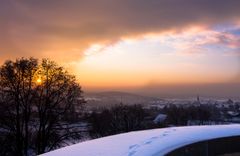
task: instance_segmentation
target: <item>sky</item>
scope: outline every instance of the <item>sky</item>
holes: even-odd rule
[[[77,77],[84,90],[91,91],[119,90],[159,96],[164,95],[194,95],[198,94],[206,96],[238,96],[240,88],[240,0],[129,0],[53,0],[49,1],[45,0],[0,0],[0,64],[4,63],[5,60],[26,57],[49,58],[64,66]]]

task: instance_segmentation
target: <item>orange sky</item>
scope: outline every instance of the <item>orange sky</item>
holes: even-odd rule
[[[210,44],[217,45],[222,43],[217,42],[219,36],[215,36],[217,32],[202,29],[195,32],[190,31],[178,34],[171,34],[171,39],[176,41],[169,41],[169,35],[160,34],[153,37],[148,37],[148,36],[136,39],[128,40],[127,39],[109,46],[94,45],[85,51],[82,59],[78,62],[73,63],[74,74],[75,73],[79,74],[80,81],[88,87],[135,87],[144,86],[151,83],[162,84],[190,84],[213,83],[224,83],[233,81],[239,71],[239,62],[237,54],[230,54],[232,49],[228,47],[230,45],[223,45],[227,50],[227,52],[219,51],[219,48],[205,47],[203,46]],[[192,40],[198,40],[197,43],[192,44]]]
[[[191,0],[151,0],[147,1],[143,0],[125,0],[121,1],[105,0],[100,1],[96,0],[84,1],[67,0],[49,1],[46,0],[36,1],[1,0],[0,5],[0,62],[2,63],[8,59],[15,59],[21,57],[49,58],[64,66],[74,74],[75,74],[86,90],[91,89],[112,89],[127,88],[131,89],[148,88],[161,85],[167,86],[180,85],[196,85],[229,84],[229,89],[234,84],[239,84],[240,74],[240,1],[236,0],[227,1],[223,0],[203,0],[199,1]]]

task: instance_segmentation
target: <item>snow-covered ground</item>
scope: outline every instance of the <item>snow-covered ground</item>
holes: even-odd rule
[[[160,155],[164,155],[168,153],[173,150],[186,145],[201,141],[218,138],[224,137],[235,136],[240,136],[240,124],[236,124],[232,125],[226,125],[204,126],[196,126],[180,127],[176,127],[157,129],[142,131],[133,132],[116,135],[93,140],[84,142],[70,146],[59,149],[48,153],[43,154],[43,156],[99,156],[145,156]]]

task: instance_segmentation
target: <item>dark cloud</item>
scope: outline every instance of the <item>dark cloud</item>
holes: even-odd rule
[[[240,20],[240,0],[147,0],[58,0],[54,1],[44,0],[27,0],[23,1],[15,0],[2,0],[0,4],[0,56],[3,60],[9,57],[16,57],[27,56],[63,58],[63,54],[65,59],[76,59],[81,57],[81,52],[92,43],[97,42],[102,42],[107,43],[115,41],[122,37],[135,36],[150,32],[160,32],[168,30],[180,31],[192,25],[203,25],[208,26],[230,22],[235,22]],[[73,52],[72,49],[79,49],[79,52]]]

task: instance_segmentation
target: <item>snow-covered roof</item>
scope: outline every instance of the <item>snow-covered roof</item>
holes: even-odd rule
[[[240,114],[237,112],[231,111],[227,111],[227,114],[233,116],[238,116]]]
[[[164,120],[168,117],[167,116],[166,114],[158,114],[157,117],[152,121],[156,124],[160,123],[164,121],[166,121]]]
[[[213,139],[218,138],[234,136],[240,136],[240,124],[235,124],[231,125],[225,125],[203,126],[174,127],[169,128],[155,129],[151,130],[132,132],[96,139],[80,143],[66,147],[44,154],[44,156],[80,156],[78,155],[87,156],[145,156],[160,155],[164,155],[176,149],[184,146],[190,144],[201,141]]]

